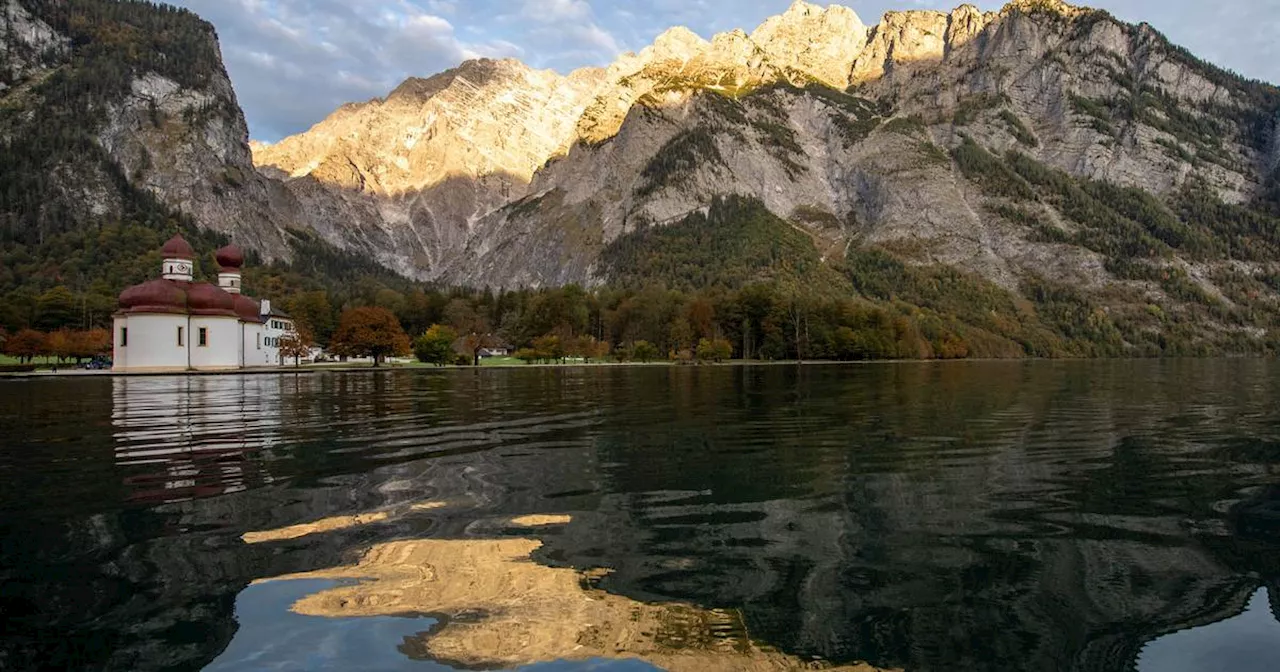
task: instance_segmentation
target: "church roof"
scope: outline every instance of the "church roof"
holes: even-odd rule
[[[165,243],[161,249],[162,254],[164,258],[177,258],[191,260],[195,259],[195,254],[194,250],[188,242],[179,234],[176,234]]]
[[[261,322],[257,302],[209,283],[159,278],[126,288],[119,296],[118,302],[121,314],[165,314],[236,317],[245,322]],[[195,259],[194,249],[179,235],[174,235],[160,250],[165,259]],[[238,268],[243,262],[243,253],[238,247],[230,245],[217,251],[217,262],[225,268]]]
[[[233,295],[214,285],[207,283],[196,283],[191,285],[187,292],[187,311],[193,315],[214,316],[216,315],[238,317]]]
[[[215,258],[218,264],[224,271],[238,270],[244,265],[244,254],[241,248],[233,244],[231,244],[221,248],[215,252]]]
[[[235,311],[243,322],[261,323],[262,319],[260,313],[260,306],[258,302],[242,294],[237,294],[235,297]]]
[[[186,290],[182,283],[163,279],[155,279],[125,289],[119,296],[119,306],[124,313],[168,313],[187,314],[187,299]]]

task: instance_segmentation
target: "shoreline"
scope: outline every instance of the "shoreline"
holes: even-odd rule
[[[0,380],[56,379],[104,377],[110,378],[194,376],[292,375],[326,373],[426,372],[548,369],[618,368],[663,367],[692,369],[757,366],[834,366],[896,364],[926,364],[1001,363],[1016,364],[1032,362],[1119,362],[1132,361],[1272,359],[1264,356],[1248,357],[1222,357],[1120,358],[1074,358],[1066,359],[1032,358],[1010,359],[976,358],[942,360],[936,359],[834,360],[733,360],[709,364],[662,361],[646,362],[627,362],[523,364],[497,364],[477,367],[456,365],[438,366],[415,364],[387,364],[377,367],[367,364],[316,364],[297,366],[260,367],[218,371],[124,372],[105,370],[74,369],[0,373]]]

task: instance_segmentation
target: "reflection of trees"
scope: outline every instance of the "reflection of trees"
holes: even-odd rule
[[[1280,623],[1280,580],[1273,580],[1268,585],[1269,602],[1272,614],[1275,619]]]
[[[1171,363],[1160,365],[1111,364],[865,367],[823,376],[822,369],[748,368],[739,381],[684,379],[670,391],[671,406],[642,395],[628,399],[633,412],[651,416],[643,435],[628,422],[596,439],[613,494],[602,499],[599,519],[584,519],[548,544],[569,563],[614,566],[602,587],[640,599],[690,599],[707,606],[742,608],[752,632],[790,651],[918,669],[1100,669],[1123,668],[1145,641],[1162,633],[1217,620],[1240,611],[1257,583],[1247,573],[1274,571],[1235,544],[1220,544],[1220,512],[1241,485],[1265,476],[1268,457],[1229,446],[1231,436],[1249,436],[1271,397],[1263,382],[1213,364]],[[1207,529],[1186,528],[1189,520],[1206,520]]]

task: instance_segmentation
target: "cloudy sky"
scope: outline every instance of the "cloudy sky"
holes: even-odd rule
[[[749,31],[767,17],[785,11],[791,0],[168,0],[191,9],[213,23],[219,32],[226,64],[255,139],[270,141],[305,130],[343,103],[383,96],[409,75],[429,76],[469,58],[514,56],[534,66],[567,72],[577,67],[608,64],[619,52],[640,50],[667,27],[683,24],[705,37],[737,27]],[[1096,0],[1090,3],[1130,22],[1146,21],[1204,58],[1254,78],[1280,83],[1280,0]],[[962,0],[845,0],[839,3],[854,8],[866,24],[875,23],[884,11],[895,9],[949,9]],[[1000,0],[976,2],[984,9],[999,9]]]

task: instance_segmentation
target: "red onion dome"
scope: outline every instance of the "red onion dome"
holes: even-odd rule
[[[162,279],[155,279],[126,289],[119,295],[119,306],[126,313],[169,313],[186,314],[187,295],[180,283]]]
[[[191,260],[195,259],[195,254],[194,250],[188,242],[179,234],[175,234],[172,238],[167,241],[161,249],[163,258],[175,258]]]
[[[231,244],[217,250],[215,253],[215,258],[220,267],[224,270],[238,270],[244,265],[244,253],[238,246]]]
[[[216,286],[206,283],[192,284],[187,293],[187,307],[191,314],[208,316],[219,315],[237,317],[234,298],[231,294]]]
[[[241,294],[234,295],[235,307],[235,311],[242,321],[246,322],[255,323],[261,322],[260,306],[258,302],[248,297]]]

